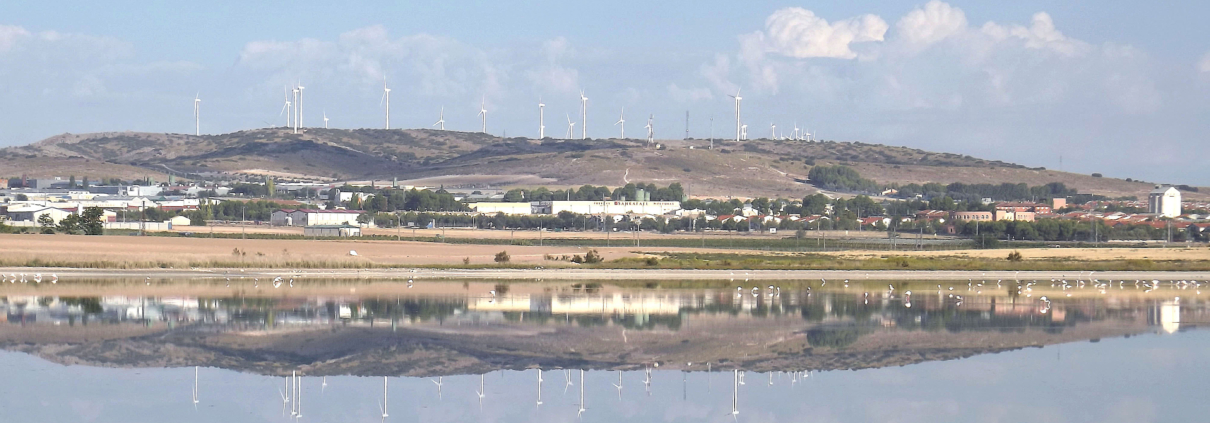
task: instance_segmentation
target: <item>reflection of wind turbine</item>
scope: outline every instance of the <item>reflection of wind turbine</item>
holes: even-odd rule
[[[573,385],[571,378],[571,371],[572,370],[568,369],[564,371],[565,379],[565,389],[564,394],[566,394],[568,388]]]
[[[539,367],[537,370],[537,393],[536,408],[543,404],[541,396],[542,396],[542,386],[543,380],[542,375],[542,371]]]
[[[482,409],[482,406],[485,395],[484,388],[484,376],[485,375],[481,374],[480,385],[479,389],[475,391],[478,397],[480,409]]]
[[[326,381],[326,376],[324,376],[322,380],[321,389],[321,394],[323,393],[326,388],[327,384],[328,385]]]
[[[429,379],[438,387],[439,401],[442,397],[443,377],[442,378],[440,375],[438,380],[433,380]]]
[[[584,398],[585,398],[584,391],[584,385],[585,387],[584,378],[585,371],[582,368],[580,371],[580,403],[577,415],[578,418],[581,418],[582,414],[586,410]]]
[[[195,366],[195,378],[192,393],[192,401],[196,412],[197,406],[199,402],[198,395],[198,366]]]
[[[618,371],[617,372],[618,377],[618,381],[616,384],[612,384],[616,389],[617,387],[618,393],[619,401],[621,401],[621,392],[623,387],[622,384],[622,375],[620,370]]]
[[[734,421],[737,421],[737,417],[739,413],[738,406],[738,388],[740,384],[740,375],[739,370],[734,370],[733,388],[732,407],[731,415]]]
[[[648,396],[652,395],[651,394],[651,367],[645,367],[645,378],[644,380],[645,390]]]
[[[388,382],[387,377],[384,376],[384,394],[382,402],[380,404],[380,409],[382,421],[385,421],[385,418],[389,416],[387,412],[387,384]]]

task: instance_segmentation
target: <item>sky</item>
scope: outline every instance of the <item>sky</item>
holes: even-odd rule
[[[1210,186],[1210,168],[1199,165],[1210,150],[1204,142],[1210,108],[1210,27],[1203,22],[1210,5],[1184,0],[1143,5],[1124,1],[873,1],[819,2],[736,1],[654,2],[643,1],[581,2],[514,1],[378,2],[262,1],[77,2],[49,1],[0,3],[0,146],[28,144],[57,134],[108,131],[193,132],[193,96],[201,97],[201,132],[213,134],[285,124],[283,87],[302,82],[304,125],[347,128],[382,127],[385,113],[380,105],[384,77],[391,88],[391,127],[432,127],[443,110],[448,130],[478,131],[480,102],[487,110],[487,132],[498,135],[537,137],[539,99],[545,103],[546,136],[563,137],[569,116],[580,132],[579,93],[588,96],[588,137],[619,137],[617,121],[624,107],[628,137],[641,138],[649,116],[658,138],[683,138],[688,111],[690,137],[735,137],[734,103],[728,96],[742,89],[742,117],[751,137],[769,137],[774,123],[780,136],[802,126],[823,139],[899,145],[1113,177]]]

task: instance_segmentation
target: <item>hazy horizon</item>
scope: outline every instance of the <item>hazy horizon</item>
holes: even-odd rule
[[[537,137],[539,97],[545,103],[546,136],[562,137],[570,114],[579,136],[579,92],[589,96],[588,137],[616,137],[619,111],[625,106],[628,138],[642,138],[648,115],[655,115],[656,138],[684,138],[686,111],[690,112],[689,137],[709,137],[726,138],[735,136],[734,104],[728,96],[742,87],[743,117],[751,139],[769,137],[773,122],[784,135],[797,124],[826,139],[897,145],[1111,177],[1210,186],[1210,172],[1196,165],[1208,149],[1200,142],[1210,87],[1210,49],[1197,5],[1053,4],[1046,2],[849,2],[842,4],[710,1],[691,6],[627,1],[599,4],[457,2],[425,9],[397,3],[333,4],[305,1],[287,6],[224,1],[185,6],[124,2],[62,6],[50,3],[0,5],[0,108],[0,146],[25,145],[57,134],[117,131],[193,133],[193,95],[201,96],[201,133],[217,134],[284,124],[282,89],[300,81],[305,86],[304,125],[319,127],[325,112],[333,128],[382,128],[382,77],[391,83],[391,128],[431,128],[443,106],[447,129],[477,132],[480,99],[487,107],[489,134]]]

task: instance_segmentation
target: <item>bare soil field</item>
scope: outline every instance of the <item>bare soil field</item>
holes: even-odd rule
[[[1150,260],[1154,261],[1193,260],[1201,261],[1210,260],[1210,248],[1201,247],[1179,248],[1044,248],[1013,250],[1006,249],[939,251],[849,251],[823,253],[838,257],[854,259],[860,259],[890,256],[976,258],[1004,259],[1011,250],[1020,252],[1024,260],[1060,260],[1083,261],[1120,260]]]

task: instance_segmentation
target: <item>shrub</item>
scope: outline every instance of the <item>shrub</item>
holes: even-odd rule
[[[599,263],[603,262],[604,260],[596,250],[592,249],[587,252],[584,257],[584,263],[588,264],[592,264]]]
[[[657,266],[659,263],[659,259],[655,257],[647,257],[644,261],[647,266]]]
[[[1104,176],[1100,173],[1092,173],[1091,176],[1095,178],[1100,178]]]
[[[470,263],[470,259],[469,257],[465,257],[463,260],[463,265],[469,265]]]
[[[1018,251],[1013,251],[1008,254],[1007,259],[1008,261],[1013,262],[1019,262],[1023,260],[1022,254]]]
[[[507,251],[501,251],[494,256],[494,261],[498,263],[506,263],[510,262],[511,258]]]
[[[571,262],[575,263],[580,264],[584,263],[584,258],[579,255],[575,255],[571,258]]]

